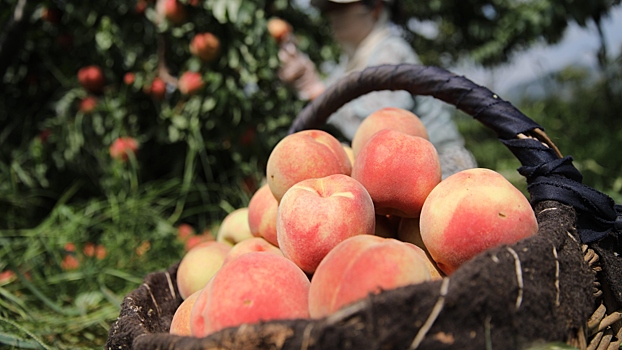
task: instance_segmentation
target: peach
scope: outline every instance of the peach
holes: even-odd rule
[[[218,38],[213,34],[209,32],[199,33],[194,36],[190,44],[190,52],[195,56],[199,57],[202,61],[207,62],[214,61],[217,57],[220,51],[220,42]]]
[[[418,253],[416,246],[393,239],[385,238],[369,235],[361,235],[346,239],[329,252],[319,265],[312,278],[309,293],[309,310],[311,318],[321,318],[329,315],[347,305],[365,298],[370,294],[430,280],[430,274],[422,256],[423,252]]]
[[[190,327],[191,335],[195,337],[200,337],[206,334],[205,327],[206,322],[203,315],[203,311],[207,303],[208,298],[209,294],[208,290],[209,290],[213,277],[200,291],[196,292],[198,295],[196,301],[195,301],[190,313]]]
[[[444,179],[429,195],[425,202],[421,213],[420,222],[421,237],[431,256],[443,272],[449,275],[466,261],[485,250],[505,244],[511,244],[538,233],[538,225],[532,208],[527,198],[502,175],[490,169],[476,168],[459,172]]]
[[[88,96],[81,100],[79,107],[79,111],[85,114],[91,114],[95,109],[97,105],[98,99],[92,96]]]
[[[350,146],[342,144],[342,146],[346,152],[347,156],[348,154],[348,159],[349,159],[352,166],[353,166],[355,158],[353,150]]]
[[[180,91],[183,95],[191,95],[195,94],[203,88],[204,84],[203,79],[201,74],[197,72],[184,72],[179,79],[178,83],[178,87]]]
[[[100,67],[95,65],[92,65],[81,68],[78,72],[78,80],[81,85],[88,91],[93,93],[97,93],[101,92],[102,88],[104,87],[105,81],[104,75]]]
[[[213,241],[208,241],[198,245],[186,252],[179,265],[177,275],[177,283],[180,294],[184,300],[195,292],[203,288],[213,276],[222,266],[226,255],[231,250],[231,246],[227,244]]]
[[[183,4],[176,0],[158,0],[156,7],[157,12],[169,21],[172,25],[179,25],[184,23],[186,19],[186,11]]]
[[[190,325],[191,323],[191,313],[197,299],[200,293],[200,290],[195,292],[185,299],[180,305],[175,312],[172,319],[169,331],[168,333],[183,336],[191,336],[192,334]]]
[[[398,131],[389,129],[384,129],[373,135],[356,156],[352,173],[352,177],[359,181],[367,189],[373,200],[377,215],[393,215],[401,217],[418,217],[426,197],[430,192],[441,180],[441,166],[437,152],[432,143],[421,137],[408,135]]]
[[[268,31],[273,38],[279,43],[286,41],[288,37],[291,33],[292,29],[290,24],[284,20],[279,18],[273,18],[268,21],[267,26]]]
[[[228,214],[223,220],[217,232],[216,241],[228,244],[232,246],[241,241],[253,237],[249,225],[248,215],[250,210],[246,207],[244,208],[239,208]]]
[[[407,110],[399,108],[387,107],[376,111],[363,120],[356,132],[352,140],[352,149],[355,156],[359,153],[364,144],[378,131],[386,129],[390,129],[402,132],[409,135],[422,137],[428,139],[427,130],[417,115]]]
[[[263,321],[308,318],[309,314],[308,308],[309,278],[292,261],[280,256],[264,252],[251,252],[238,257],[225,264],[215,276],[205,290],[207,294],[205,304],[202,310],[204,325],[204,332],[195,335],[202,337],[225,328]]]
[[[156,100],[160,101],[164,100],[164,99],[166,95],[166,84],[161,78],[157,77],[152,80],[151,85],[146,87],[145,90],[146,93],[151,95]]]
[[[277,237],[280,248],[285,256],[290,259],[304,271],[308,273],[313,273],[324,256],[339,243],[352,236],[366,234],[373,234],[375,229],[375,217],[373,203],[371,198],[365,189],[359,182],[348,176],[340,174],[336,174],[321,178],[304,180],[294,185],[286,192],[281,201],[277,215]]]
[[[275,198],[280,201],[286,191],[295,184],[306,179],[325,177],[329,175],[338,174],[350,175],[352,168],[347,155],[340,142],[333,135],[321,130],[304,130],[287,136],[280,140],[269,155],[267,163],[267,181]]]
[[[124,84],[128,85],[132,85],[134,83],[135,79],[135,73],[131,72],[127,72],[124,76],[123,78]]]
[[[253,237],[235,244],[225,258],[223,265],[234,259],[244,254],[252,252],[265,252],[283,256],[283,254],[281,250],[264,239],[260,237]]]
[[[135,154],[138,149],[138,143],[135,138],[129,137],[119,137],[113,141],[109,148],[109,151],[111,158],[124,162],[129,159],[129,154]]]
[[[268,184],[265,184],[255,192],[251,198],[248,207],[248,222],[252,235],[256,237],[262,237],[271,244],[278,246],[276,230],[276,222],[278,207],[278,203],[271,191]]]

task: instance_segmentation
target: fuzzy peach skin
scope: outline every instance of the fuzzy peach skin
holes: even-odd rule
[[[290,187],[302,180],[325,177],[329,175],[338,174],[350,175],[352,168],[349,158],[339,141],[333,135],[321,130],[304,130],[285,137],[276,145],[269,155],[266,167],[267,182],[275,198],[279,201]]]
[[[259,237],[252,237],[236,244],[229,252],[225,258],[223,265],[234,259],[244,254],[252,252],[265,252],[281,256],[283,256],[282,251],[277,247],[273,245],[263,238]]]
[[[302,270],[289,260],[283,257],[264,252],[250,252],[230,261],[216,274],[204,292],[208,293],[202,312],[204,322],[204,333],[196,336],[204,336],[228,327],[257,323],[262,321],[309,318],[308,304],[309,280]]]
[[[346,152],[346,154],[347,154],[351,164],[353,166],[355,158],[353,150],[350,146],[343,144],[342,145],[342,146]]]
[[[346,239],[329,252],[319,265],[312,278],[309,293],[309,310],[311,318],[321,318],[331,314],[347,305],[365,298],[370,294],[430,280],[430,274],[423,258],[415,249],[420,249],[413,245],[396,240],[369,235],[361,235]]]
[[[356,157],[352,173],[352,177],[360,182],[367,189],[373,200],[377,215],[393,215],[401,217],[418,217],[424,202],[429,193],[441,180],[441,167],[437,151],[429,141],[421,137],[408,135],[398,131],[385,129],[376,133],[363,147]]]
[[[492,170],[481,168],[463,170],[445,179],[429,195],[422,209],[420,220],[421,237],[431,256],[442,271],[449,275],[465,262],[485,250],[505,244],[511,244],[538,233],[538,226],[534,212],[528,200],[522,193],[500,174]]]
[[[185,299],[176,310],[172,319],[170,328],[168,333],[183,336],[191,336],[191,329],[190,324],[191,320],[190,318],[192,309],[200,293],[200,290],[195,292]]]
[[[363,120],[356,132],[352,140],[352,146],[353,154],[356,156],[367,141],[378,131],[386,129],[390,129],[402,132],[408,135],[417,136],[428,139],[427,130],[417,115],[405,109],[390,107],[386,107],[376,111]]]
[[[206,284],[204,288],[197,292],[197,297],[191,309],[189,323],[190,321],[190,326],[191,336],[197,337],[201,337],[206,334],[205,327],[205,320],[203,316],[203,311],[207,303],[208,298],[209,294],[208,290],[209,290],[211,283],[213,279],[209,279],[211,280]]]
[[[248,222],[252,235],[256,237],[262,237],[272,244],[278,246],[276,231],[276,220],[278,208],[278,202],[272,193],[267,183],[256,191],[251,198],[248,207]]]
[[[328,252],[345,239],[356,235],[367,234],[374,234],[375,228],[375,217],[372,199],[360,183],[349,176],[339,174],[316,179],[310,179],[299,182],[293,186],[286,192],[281,201],[277,215],[277,235],[279,246],[285,256],[290,259],[304,271],[308,273],[313,273],[320,262]]]
[[[231,249],[230,245],[224,243],[212,241],[208,241],[199,244],[187,252],[182,259],[178,268],[177,277],[178,288],[181,296],[185,299],[195,292],[203,288],[212,277],[221,267],[224,261],[225,257]]]
[[[250,230],[248,218],[249,210],[246,206],[245,208],[239,208],[233,211],[226,216],[221,223],[217,232],[216,241],[228,244],[233,246],[237,243],[249,238],[254,237]]]

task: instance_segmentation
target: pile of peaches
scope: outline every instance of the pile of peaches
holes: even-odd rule
[[[443,179],[438,154],[419,118],[410,112],[394,108],[383,108],[368,116],[360,126],[350,146],[342,144],[330,134],[321,130],[305,130],[284,137],[272,150],[266,166],[266,183],[253,194],[248,206],[231,212],[221,223],[214,241],[203,242],[186,252],[178,267],[177,282],[183,302],[175,313],[170,329],[173,334],[202,337],[225,328],[274,320],[309,318],[323,318],[374,293],[449,276],[465,262],[485,250],[504,244],[510,244],[538,233],[538,224],[528,199],[498,172],[482,168],[464,170]]]

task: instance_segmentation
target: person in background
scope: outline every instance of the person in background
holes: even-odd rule
[[[279,52],[281,63],[279,74],[281,80],[295,89],[301,99],[311,100],[320,95],[329,86],[351,72],[362,70],[367,67],[385,64],[420,63],[417,55],[413,49],[397,32],[390,22],[392,13],[399,11],[398,0],[311,0],[311,4],[320,10],[329,20],[334,38],[343,52],[338,65],[330,72],[325,80],[321,79],[314,63],[291,42],[284,42]],[[447,109],[444,102],[425,96],[413,96],[407,91],[377,91],[360,97],[348,103],[328,118],[327,124],[336,128],[346,138],[351,141],[362,120],[379,108],[394,107],[409,110],[418,115],[426,128],[430,139],[438,151],[444,178],[459,171],[477,166],[475,159],[464,145],[464,141],[451,117],[451,111]]]

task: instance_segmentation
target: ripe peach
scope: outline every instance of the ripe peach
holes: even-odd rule
[[[248,207],[248,222],[252,235],[256,237],[262,237],[271,244],[278,246],[278,243],[276,229],[276,222],[278,207],[278,202],[270,190],[269,185],[265,184],[254,193],[250,200]]]
[[[209,294],[209,289],[213,280],[213,278],[208,281],[208,282],[204,288],[197,292],[198,294],[197,298],[191,310],[190,317],[190,327],[191,335],[195,337],[201,337],[206,334],[205,325],[206,323],[203,315],[203,311],[206,306]]]
[[[369,235],[360,235],[346,239],[329,252],[319,265],[312,278],[309,293],[309,310],[311,318],[322,318],[353,302],[366,298],[368,294],[430,280],[430,274],[421,253],[416,253],[416,246],[396,240]]]
[[[221,267],[227,254],[232,249],[228,244],[212,241],[207,241],[196,246],[186,253],[179,264],[177,275],[177,282],[180,295],[185,299],[193,293],[203,288],[212,277]]]
[[[123,80],[126,85],[131,85],[134,83],[135,79],[135,73],[131,72],[127,72],[124,76]]]
[[[201,291],[201,290],[195,292],[186,298],[180,305],[175,312],[172,319],[169,331],[168,333],[183,336],[192,336],[190,324],[191,320],[191,313],[197,299]]]
[[[196,93],[203,88],[204,84],[201,73],[195,72],[186,72],[181,75],[178,83],[178,87],[181,93],[185,95],[192,95]]]
[[[183,223],[178,226],[177,231],[177,237],[179,241],[185,242],[193,235],[195,234],[195,230],[192,226],[188,224]]]
[[[138,149],[138,145],[137,141],[133,138],[129,137],[119,137],[113,142],[109,148],[109,151],[111,158],[119,160],[123,162],[128,161],[130,153],[136,153]]]
[[[214,276],[204,292],[208,293],[202,312],[204,324],[204,334],[195,334],[201,337],[228,327],[280,319],[296,319],[309,317],[308,305],[309,279],[292,261],[280,256],[264,252],[250,252],[230,261]]]
[[[80,111],[85,114],[91,114],[95,109],[97,105],[97,98],[96,98],[92,96],[88,96],[86,97],[80,101],[79,111]]]
[[[270,154],[267,163],[267,180],[271,190],[276,199],[280,201],[286,191],[295,184],[303,180],[313,178],[319,178],[335,174],[351,175],[352,167],[345,151],[339,141],[333,135],[321,130],[304,130],[285,137],[279,141]]]
[[[204,242],[215,241],[215,238],[211,233],[207,232],[208,233],[204,232],[205,233],[192,235],[186,240],[184,248],[186,252],[189,251],[196,246]]]
[[[78,72],[78,80],[81,85],[88,91],[94,93],[100,93],[105,83],[105,79],[101,68],[95,65],[85,67],[81,68]]]
[[[149,86],[145,87],[145,93],[149,94],[154,98],[159,101],[160,101],[164,100],[166,93],[166,84],[161,78],[157,77],[151,82],[153,83]]]
[[[364,144],[378,131],[386,129],[390,129],[402,132],[408,135],[417,136],[428,139],[427,130],[417,115],[407,110],[399,108],[387,107],[376,111],[363,120],[356,132],[352,140],[352,148],[355,156],[359,153]]]
[[[431,256],[443,272],[450,274],[466,261],[483,251],[504,244],[510,244],[538,233],[538,225],[532,208],[528,200],[522,193],[500,174],[490,169],[477,168],[462,171],[448,177],[438,184],[425,201],[420,218],[421,237]]]
[[[342,145],[348,156],[348,160],[349,159],[352,166],[354,165],[354,162],[355,158],[353,150],[350,146],[346,145]]]
[[[234,259],[244,254],[252,252],[265,252],[283,256],[282,251],[277,247],[271,244],[263,238],[259,237],[253,237],[242,241],[234,245],[226,256],[223,265]]]
[[[248,217],[249,213],[249,209],[247,207],[243,208],[239,208],[228,214],[221,223],[216,236],[216,241],[231,245],[231,246],[246,239],[253,237],[249,225]]]
[[[372,199],[365,189],[359,182],[348,176],[341,174],[337,174],[321,178],[304,180],[294,185],[286,192],[281,201],[277,215],[277,237],[280,248],[285,256],[290,259],[304,271],[308,273],[313,273],[324,256],[339,243],[352,236],[364,234],[373,234],[375,229],[375,217]]]
[[[156,7],[157,12],[169,21],[172,25],[179,25],[184,23],[186,19],[186,11],[183,4],[176,0],[158,0]]]
[[[441,180],[441,168],[439,158],[435,148],[429,141],[421,137],[408,135],[401,132],[389,129],[385,129],[376,133],[363,147],[356,157],[352,173],[352,177],[359,181],[368,191],[374,202],[376,214],[385,215],[394,215],[402,217],[418,217],[425,199],[430,192]]]
[[[286,41],[288,37],[291,33],[292,29],[290,24],[284,20],[279,18],[273,18],[268,21],[267,26],[269,32],[272,37],[279,43]]]
[[[194,36],[190,44],[190,52],[194,55],[198,57],[205,62],[210,62],[216,59],[220,51],[220,42],[218,38],[213,34],[209,32],[199,33]]]

